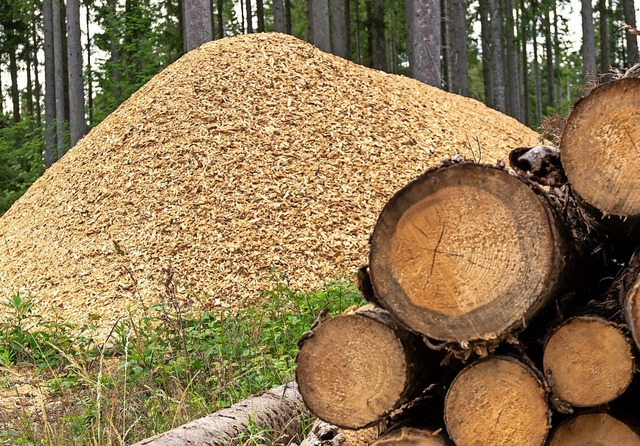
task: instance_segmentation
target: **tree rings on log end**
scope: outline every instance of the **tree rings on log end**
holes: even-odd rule
[[[640,436],[624,423],[604,413],[590,413],[575,416],[567,420],[558,427],[551,435],[548,446],[583,446],[587,445],[602,446],[640,446]]]
[[[447,341],[460,341],[478,339],[492,339],[511,328],[525,322],[558,292],[561,276],[567,261],[568,244],[561,240],[560,226],[546,199],[531,189],[529,185],[503,170],[464,162],[428,172],[396,193],[382,211],[371,238],[370,273],[375,294],[381,305],[411,329],[431,338]]]
[[[424,352],[416,358],[417,352],[408,347],[400,334],[390,326],[356,312],[335,317],[322,322],[311,337],[304,341],[296,359],[296,377],[303,400],[314,415],[327,422],[344,428],[357,429],[371,425],[406,401],[422,383],[418,375],[426,374],[419,365],[425,363]]]
[[[406,427],[403,427],[391,430],[380,437],[372,446],[448,446],[446,442],[439,434],[435,434],[428,430]]]
[[[457,446],[489,445],[494,446],[541,446],[544,442],[550,427],[550,413],[544,388],[534,371],[520,362],[511,358],[493,357],[475,363],[464,369],[455,379],[448,390],[445,401],[445,421],[449,435]]]
[[[598,88],[576,104],[565,124],[561,142],[561,158],[568,180],[579,197],[604,214],[625,217],[640,217],[640,196],[637,192],[640,188],[640,128],[640,79],[628,78],[612,82]]]
[[[632,380],[634,361],[630,344],[625,335],[613,324],[603,319],[594,317],[581,317],[570,319],[555,331],[545,345],[543,361],[544,372],[554,394],[561,400],[578,407],[589,407],[604,404],[622,395]]]

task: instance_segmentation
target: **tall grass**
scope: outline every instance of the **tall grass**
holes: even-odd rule
[[[107,343],[97,344],[93,339],[99,324],[81,327],[33,315],[30,297],[15,295],[5,302],[6,322],[0,323],[0,387],[10,390],[13,385],[8,377],[19,368],[24,373],[34,373],[35,383],[46,397],[12,411],[0,409],[0,445],[119,445],[128,444],[169,429],[227,406],[244,398],[293,379],[296,342],[326,306],[333,314],[362,302],[362,297],[352,285],[337,281],[318,291],[307,293],[293,292],[282,280],[263,294],[264,305],[235,312],[201,312],[179,308],[169,292],[167,302],[118,320]],[[243,441],[247,444],[259,444],[253,436],[249,433]]]

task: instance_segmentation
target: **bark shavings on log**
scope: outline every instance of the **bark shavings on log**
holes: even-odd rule
[[[465,368],[454,380],[447,393],[444,406],[445,414],[444,418],[448,433],[457,446],[489,445],[494,446],[542,446],[550,428],[551,414],[547,402],[546,390],[537,372],[516,359],[505,357],[491,357],[479,361]]]
[[[551,335],[544,349],[544,372],[553,393],[559,400],[577,407],[590,407],[604,404],[620,396],[627,388],[631,382],[634,370],[634,361],[630,344],[623,332],[614,324],[601,318],[593,317],[576,317],[568,320]]]
[[[568,419],[554,430],[550,437],[548,446],[582,446],[587,445],[610,446],[640,446],[640,436],[626,424],[605,413],[588,413],[574,416]]]
[[[549,202],[529,185],[502,169],[469,163],[449,163],[429,171],[397,192],[382,211],[371,238],[370,273],[376,299],[396,317],[415,331],[431,338],[451,342],[467,341],[477,339],[492,340],[527,322],[529,318],[559,293],[567,278],[565,269],[572,256],[572,247],[560,220]]]
[[[163,433],[136,443],[131,446],[181,446],[188,445],[211,446],[231,446],[241,444],[242,437],[248,432],[250,426],[263,430],[264,440],[274,445],[288,445],[299,435],[301,423],[308,413],[295,383],[289,383],[270,390],[259,396],[246,399],[227,408]]]
[[[640,78],[626,78],[609,83],[597,88],[576,104],[565,125],[561,145],[562,162],[568,179],[573,189],[580,198],[605,216],[615,216],[625,219],[637,220],[640,216],[640,196],[637,192],[640,188],[640,128],[637,124],[640,117]]]
[[[352,312],[324,320],[302,340],[297,358],[296,378],[305,403],[318,418],[341,427],[357,429],[375,424],[380,419],[416,395],[423,388],[429,375],[429,352],[419,338],[401,329],[385,310],[369,305]]]

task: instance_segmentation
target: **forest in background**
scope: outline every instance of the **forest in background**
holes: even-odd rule
[[[149,79],[193,46],[193,36],[203,41],[247,33],[275,31],[291,34],[337,55],[376,69],[409,76],[445,90],[474,98],[538,130],[547,116],[566,116],[570,107],[599,73],[630,66],[638,60],[637,37],[625,29],[625,24],[635,26],[634,0],[392,0],[66,0],[0,0],[0,152],[0,216],[55,161]]]

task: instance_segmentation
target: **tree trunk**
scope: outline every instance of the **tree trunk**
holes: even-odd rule
[[[346,46],[345,33],[345,13],[344,9],[345,0],[329,0],[331,11],[330,19],[332,47],[332,51],[334,55],[347,59],[348,57],[348,50]]]
[[[300,348],[296,361],[296,377],[302,397],[312,413],[322,420],[340,427],[356,429],[372,425],[417,394],[425,386],[429,368],[429,353],[420,338],[402,330],[386,311],[369,305],[356,311],[321,321],[300,340]]]
[[[595,37],[592,6],[591,0],[581,0],[582,7],[581,11],[583,36],[582,43],[583,69],[583,75],[586,85],[592,85],[596,83],[596,75],[597,69],[596,65],[595,44]]]
[[[252,19],[253,19],[252,5],[251,0],[245,0],[246,14],[246,32],[250,34],[254,32],[253,27],[253,23]]]
[[[107,24],[107,31],[110,36],[109,43],[110,57],[109,62],[111,70],[111,77],[112,81],[115,85],[114,92],[116,101],[119,103],[122,99],[122,77],[120,55],[120,43],[119,39],[120,33],[118,30],[117,19],[117,0],[106,0],[107,14],[106,22]]]
[[[458,375],[450,386],[445,399],[445,423],[450,436],[457,446],[489,445],[494,446],[540,446],[544,444],[550,425],[550,412],[546,399],[546,392],[537,372],[519,361],[511,358],[491,357],[468,366]]]
[[[84,135],[86,131],[84,100],[84,92],[81,37],[79,12],[80,8],[79,0],[67,0],[66,10],[67,14],[67,21],[68,39],[67,50],[69,90],[69,99],[70,119],[69,123],[70,135],[70,146],[73,147]]]
[[[630,384],[633,374],[634,362],[630,343],[620,329],[613,324],[601,318],[584,316],[568,320],[552,334],[544,348],[544,372],[550,385],[554,399],[558,401],[561,407],[567,404],[578,407],[592,407],[608,403],[622,394]]]
[[[523,118],[523,122],[526,126],[530,126],[530,110],[529,97],[530,93],[529,86],[528,61],[527,48],[527,22],[525,19],[526,10],[524,0],[520,0],[521,18],[520,22],[521,28],[521,56],[522,60],[521,64],[523,92],[522,98]]]
[[[291,0],[284,0],[285,10],[285,19],[286,33],[292,35],[292,15]]]
[[[546,61],[547,87],[547,106],[555,110],[555,82],[553,48],[553,43],[551,29],[551,21],[550,17],[549,6],[545,6],[544,13],[544,25],[545,39]],[[550,6],[555,9],[555,4]]]
[[[87,31],[86,36],[87,67],[87,98],[88,116],[88,120],[90,127],[93,123],[93,74],[91,60],[91,35],[90,31],[91,27],[90,16],[90,10],[88,6],[86,8],[86,27]]]
[[[34,118],[35,116],[34,108],[33,91],[32,66],[31,62],[32,62],[31,56],[29,48],[25,48],[25,53],[27,53],[25,58],[26,68],[26,95],[25,100],[26,104],[27,114],[30,118]]]
[[[407,28],[409,67],[411,77],[432,86],[441,88],[441,69],[440,58],[441,42],[440,23],[441,17],[440,0],[405,0]]]
[[[373,232],[370,243],[370,277],[377,300],[406,326],[423,335],[439,340],[464,343],[471,340],[496,340],[523,325],[566,286],[570,278],[567,268],[572,252],[571,244],[559,219],[547,199],[534,191],[530,186],[504,170],[470,163],[448,164],[431,170],[396,193],[383,209]]]
[[[495,105],[493,83],[493,71],[491,67],[491,52],[492,50],[490,40],[491,33],[490,30],[488,4],[488,0],[480,0],[478,8],[480,17],[481,27],[482,57],[483,80],[484,84],[485,100],[486,105],[493,108]]]
[[[309,34],[310,42],[321,50],[330,53],[331,51],[330,27],[329,18],[329,0],[308,0],[309,13]]]
[[[626,78],[611,82],[597,89],[577,103],[565,124],[561,142],[562,160],[567,177],[575,193],[599,216],[607,218],[603,222],[609,225],[619,225],[619,236],[637,231],[640,220],[640,197],[637,192],[640,188],[640,177],[638,173],[640,166],[639,152],[640,128],[636,123],[637,110],[640,103],[640,78]]]
[[[628,63],[629,67],[633,66],[638,60],[638,51],[637,36],[627,33],[626,36]],[[636,27],[635,7],[634,0],[622,0],[621,2],[623,7],[624,21],[631,26]]]
[[[451,0],[445,2],[448,7],[447,13],[448,23],[447,29],[448,49],[447,53],[448,79],[449,91],[464,96],[468,96],[468,73],[467,50],[467,33],[466,20],[467,4],[466,0]]]
[[[65,77],[62,30],[61,22],[62,18],[60,0],[52,0],[52,7],[54,55],[55,77],[55,91],[56,129],[57,159],[61,158],[64,154],[66,150],[65,136],[66,98],[64,81]]]
[[[448,444],[439,433],[428,430],[405,427],[401,427],[401,428],[390,431],[381,436],[372,446],[399,446],[403,445],[420,446],[447,446]]]
[[[599,19],[600,41],[600,69],[601,73],[609,73],[611,66],[611,60],[609,42],[610,42],[609,29],[609,11],[607,5],[607,0],[598,0]]]
[[[506,114],[507,109],[506,102],[506,91],[505,68],[502,22],[503,14],[500,7],[500,0],[488,0],[489,11],[490,15],[490,36],[491,54],[490,66],[492,71],[492,75],[494,99],[494,105],[495,109]]]
[[[570,446],[587,445],[610,446],[640,446],[640,436],[626,424],[605,413],[587,413],[575,416],[565,420],[551,435],[547,446]]]
[[[535,123],[540,124],[542,120],[542,100],[541,77],[538,49],[538,44],[537,37],[539,30],[537,22],[537,2],[532,2],[533,17],[532,28],[532,37],[533,57],[534,73],[535,95],[536,102],[535,113]]]
[[[31,23],[32,37],[32,52],[31,56],[34,73],[34,83],[35,109],[36,123],[38,127],[42,127],[41,93],[41,89],[42,89],[39,75],[38,50],[39,47],[38,42],[38,36],[36,22],[35,20]]]
[[[224,8],[224,0],[216,0],[217,9],[218,15],[217,14],[218,26],[218,38],[221,39],[225,37],[226,33],[225,29]],[[282,0],[277,0],[281,2],[282,4]],[[279,30],[274,30],[277,31]]]
[[[295,382],[272,389],[260,396],[246,399],[227,408],[174,429],[139,442],[131,446],[182,446],[186,444],[208,446],[226,446],[243,444],[239,434],[247,430],[251,424],[255,428],[262,429],[263,434],[269,435],[268,444],[286,444],[296,437],[300,431],[303,415],[307,414]]]
[[[184,53],[188,52],[213,39],[212,26],[212,22],[210,4],[209,0],[183,0],[184,36]]]
[[[284,0],[273,0],[274,22],[274,31],[277,32],[284,33],[286,30],[285,26],[284,7]]]
[[[521,121],[523,120],[521,113],[521,106],[518,88],[519,77],[518,62],[518,54],[514,32],[515,23],[513,9],[513,0],[505,0],[505,30],[506,52],[507,62],[506,60],[507,74],[506,78],[507,98],[507,114]]]
[[[371,34],[371,43],[372,47],[371,51],[372,59],[372,68],[384,71],[388,71],[385,43],[385,28],[384,5],[384,0],[370,0],[370,15],[369,19]]]
[[[53,31],[53,21],[52,0],[43,0],[43,17],[45,80],[45,166],[49,167],[54,163],[57,158],[56,153],[56,131],[55,122],[56,110],[55,89],[56,85],[55,80],[55,73]]]
[[[263,0],[256,0],[256,4],[257,26],[257,32],[265,32],[264,13],[264,7]]]
[[[14,47],[9,49],[9,63],[11,83],[10,91],[11,95],[12,103],[12,110],[13,122],[16,123],[20,121],[20,98],[18,86],[18,75],[17,58],[16,54],[17,48]]]

